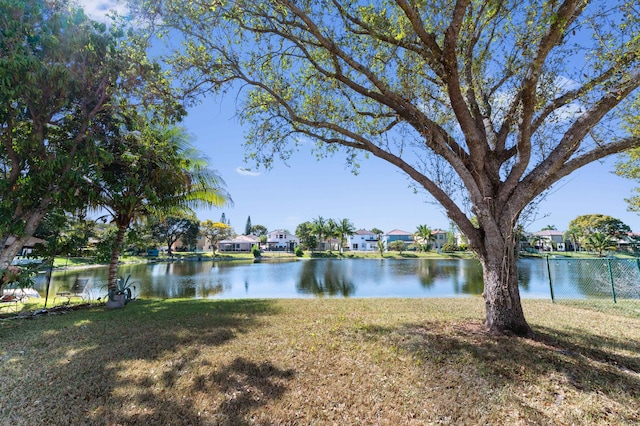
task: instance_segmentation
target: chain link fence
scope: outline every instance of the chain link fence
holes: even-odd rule
[[[551,296],[552,300],[563,299],[612,298],[614,302],[618,299],[640,299],[640,259],[576,258],[547,258],[547,267]]]

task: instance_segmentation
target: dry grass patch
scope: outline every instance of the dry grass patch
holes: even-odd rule
[[[473,424],[633,424],[640,421],[640,304],[553,304],[543,301],[524,301],[525,311],[539,338],[532,340],[489,335],[482,329],[483,303],[479,298],[459,299],[337,299],[202,301],[136,301],[122,310],[108,311],[98,308],[32,320],[0,321],[0,363],[4,375],[0,385],[0,424],[15,425],[55,424],[195,424],[210,425],[276,424],[373,424],[384,425]]]

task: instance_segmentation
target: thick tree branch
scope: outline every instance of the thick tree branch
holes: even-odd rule
[[[465,136],[474,170],[478,173],[483,169],[487,151],[486,139],[481,131],[476,127],[476,123],[467,105],[461,87],[461,80],[458,68],[458,61],[457,48],[463,20],[470,2],[469,0],[457,0],[450,24],[445,33],[443,52],[443,64],[446,76],[445,77],[446,89],[451,102],[451,106]],[[482,186],[488,190],[488,182],[478,182]]]
[[[503,192],[508,193],[512,190],[523,175],[529,165],[531,153],[531,136],[535,130],[531,125],[537,102],[537,85],[539,81],[542,68],[550,52],[558,43],[564,35],[566,30],[582,12],[588,3],[582,0],[567,0],[560,5],[551,25],[537,47],[536,52],[523,81],[518,95],[514,98],[499,137],[500,141],[505,141],[510,128],[515,122],[516,112],[521,109],[518,119],[517,158],[508,178],[503,187]],[[500,198],[505,199],[503,194]]]
[[[584,96],[595,89],[600,85],[609,81],[618,73],[622,65],[629,66],[640,54],[640,52],[635,52],[634,54],[624,55],[625,60],[616,63],[609,68],[580,87],[574,90],[568,91],[548,103],[537,115],[531,126],[533,132],[537,131],[544,123],[549,116],[563,107],[568,105]]]

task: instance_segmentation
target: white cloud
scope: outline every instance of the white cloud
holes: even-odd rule
[[[237,173],[243,176],[251,176],[253,177],[258,176],[261,174],[259,172],[255,172],[248,169],[242,168],[243,167],[238,167],[236,170]]]
[[[88,16],[95,20],[101,21],[105,21],[107,13],[114,11],[121,15],[125,15],[128,13],[128,9],[122,0],[79,0],[78,2]]]

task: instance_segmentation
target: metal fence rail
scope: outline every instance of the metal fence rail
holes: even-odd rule
[[[547,258],[547,266],[551,296],[552,300],[561,299],[612,298],[615,303],[619,299],[640,299],[640,259],[578,258]]]

